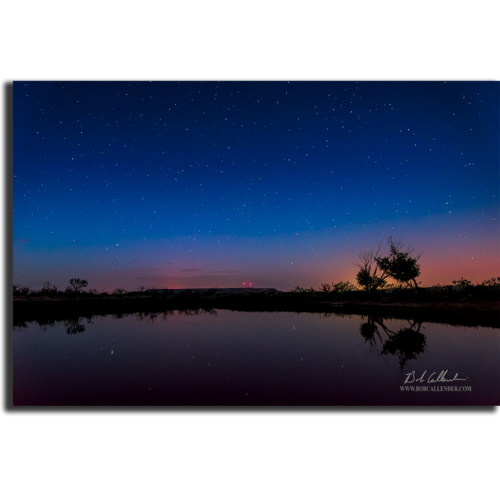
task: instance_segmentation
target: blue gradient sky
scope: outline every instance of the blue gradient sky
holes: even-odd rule
[[[354,280],[357,269],[352,263],[361,251],[379,247],[390,234],[422,252],[422,284],[448,283],[463,276],[476,282],[500,274],[499,247],[499,82],[14,82],[14,282],[38,288],[48,279],[63,289],[73,276],[89,280],[89,288],[102,288],[239,286],[244,282],[287,290],[297,285],[318,287],[321,282]]]

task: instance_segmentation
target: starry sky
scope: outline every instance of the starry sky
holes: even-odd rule
[[[13,253],[14,257],[13,282],[38,289],[47,280],[64,290],[72,276],[89,280],[89,289],[137,288],[234,287],[251,282],[253,287],[273,287],[281,290],[355,279],[358,253],[379,247],[391,235],[423,253],[420,261],[422,286],[444,283],[463,277],[474,282],[500,275],[499,199],[500,195],[499,144],[499,82],[300,82],[185,82],[14,82]]]

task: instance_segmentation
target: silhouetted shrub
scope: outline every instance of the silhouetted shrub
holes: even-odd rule
[[[352,292],[358,290],[357,286],[347,281],[346,282],[340,281],[340,282],[333,284],[332,285],[332,290],[333,292],[342,293]]]
[[[484,280],[481,284],[483,286],[495,288],[500,288],[500,277],[494,278],[493,276],[492,278],[488,280]]]
[[[456,289],[461,292],[473,286],[471,281],[467,280],[462,277],[460,280],[456,280],[452,282]]]
[[[72,278],[71,280],[70,278],[70,285],[67,289],[68,292],[72,292],[76,293],[80,291],[83,287],[84,288],[88,286],[88,282],[89,281],[76,278]]]
[[[50,283],[50,281],[46,281],[45,283],[44,281],[42,288],[39,292],[45,295],[53,295],[57,294],[58,290],[57,286]]]
[[[33,294],[33,290],[29,287],[24,287],[20,285],[14,285],[13,288],[13,295],[19,297],[26,297]]]

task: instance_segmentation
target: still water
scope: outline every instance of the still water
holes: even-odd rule
[[[240,312],[218,310],[210,312],[173,312],[158,314],[134,314],[123,316],[103,316],[41,325],[33,321],[13,330],[13,405],[81,406],[226,405],[276,406],[281,405],[500,405],[500,330],[486,327],[463,327],[368,316],[281,312]],[[444,379],[460,378],[465,380],[431,382],[447,369]]]

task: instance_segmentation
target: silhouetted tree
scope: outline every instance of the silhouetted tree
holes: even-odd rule
[[[57,293],[58,289],[59,288],[55,285],[53,285],[49,282],[51,281],[47,281],[43,283],[43,286],[41,290],[44,294],[53,294]]]
[[[353,264],[360,268],[360,270],[356,276],[357,283],[369,293],[380,288],[384,288],[386,285],[385,277],[387,273],[380,273],[380,270],[378,262],[380,247],[375,254],[372,250],[366,252],[362,252],[359,256],[360,262]]]
[[[408,287],[412,287],[419,288],[416,279],[420,274],[420,266],[418,262],[422,254],[413,255],[414,250],[409,247],[406,252],[401,251],[403,244],[400,240],[393,240],[392,235],[387,241],[389,248],[389,257],[380,257],[376,254],[373,258],[379,269],[383,272],[383,276],[390,277],[399,283],[404,284]]]
[[[481,284],[483,286],[491,287],[496,288],[500,288],[500,277],[494,278],[496,277],[492,277],[492,278],[488,280],[484,280]]]
[[[70,278],[70,285],[67,290],[73,292],[78,292],[83,288],[84,288],[88,285],[88,281],[76,278],[72,278],[71,280]]]

